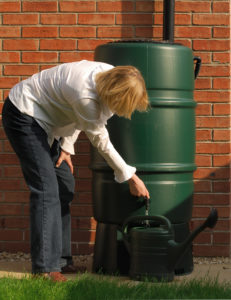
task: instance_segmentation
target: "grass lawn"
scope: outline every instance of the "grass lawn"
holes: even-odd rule
[[[110,300],[137,299],[231,299],[231,288],[227,283],[221,284],[216,280],[207,279],[201,280],[193,280],[182,282],[160,283],[125,281],[114,277],[96,276],[87,273],[80,276],[77,276],[75,280],[70,280],[63,283],[54,283],[40,278],[38,279],[27,277],[21,279],[17,279],[10,277],[0,278],[0,300],[76,300],[102,300],[106,299]]]

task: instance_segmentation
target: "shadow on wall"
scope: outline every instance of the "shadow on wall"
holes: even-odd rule
[[[201,221],[205,219],[210,212],[211,208],[215,207],[218,211],[219,218],[217,224],[213,230],[207,229],[196,238],[194,242],[194,256],[230,256],[230,164],[228,164],[219,168],[198,168],[194,174],[195,182],[194,186],[193,217],[191,223],[193,229],[200,224]]]
[[[157,1],[138,1],[134,0],[132,1],[122,1],[121,14],[116,15],[116,25],[121,26],[120,35],[121,39],[129,39],[131,38],[136,39],[151,38],[156,37],[158,38],[162,36],[162,14],[156,14],[156,8],[163,5],[158,3],[154,3]],[[157,26],[153,27],[155,23],[161,26]],[[161,7],[158,9],[162,9]]]

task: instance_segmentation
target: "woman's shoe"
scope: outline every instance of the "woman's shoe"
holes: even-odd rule
[[[63,282],[67,281],[67,278],[64,276],[59,272],[50,272],[46,273],[42,273],[32,274],[33,278],[39,278],[43,277],[42,278],[50,280],[54,282]]]
[[[72,264],[68,264],[70,265],[67,265],[61,268],[61,273],[63,274],[68,273],[66,274],[71,273],[76,273],[80,272],[82,273],[86,271],[86,267],[76,267]]]
[[[48,274],[48,278],[52,281],[57,282],[63,282],[67,281],[67,278],[64,276],[59,272],[48,272],[50,273],[46,273]]]

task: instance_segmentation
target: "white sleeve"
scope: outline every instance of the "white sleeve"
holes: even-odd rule
[[[80,130],[76,128],[76,123],[72,123],[68,125],[63,127],[62,126],[62,131],[57,133],[59,133],[60,133],[62,138],[61,140],[61,144],[60,145],[63,150],[71,154],[71,155],[75,154],[74,147],[74,145],[77,139],[80,132]],[[58,135],[60,134],[56,134]],[[62,135],[63,133],[63,137]]]
[[[115,180],[120,183],[126,181],[131,178],[136,171],[136,168],[128,165],[126,163],[111,143],[108,132],[104,124],[100,120],[100,108],[98,102],[92,99],[84,99],[79,101],[75,108],[75,111],[78,117],[78,121],[79,121],[83,130],[87,136],[94,147],[96,147],[99,152],[114,171],[115,176]]]
[[[66,137],[63,137],[61,140],[61,145],[60,145],[63,150],[71,154],[72,155],[74,155],[75,154],[74,145],[80,132],[80,130],[75,130],[74,134]]]

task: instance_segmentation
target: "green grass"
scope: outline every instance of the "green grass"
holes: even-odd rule
[[[102,276],[95,276],[86,273],[86,274],[76,277],[76,279],[63,283],[54,283],[40,278],[38,279],[25,278],[21,279],[9,278],[0,278],[0,300],[76,300],[108,300],[139,299],[231,299],[231,287],[227,284],[219,284],[216,279],[193,280],[181,282],[163,283],[138,282],[130,281],[125,281],[118,278],[113,278]]]

